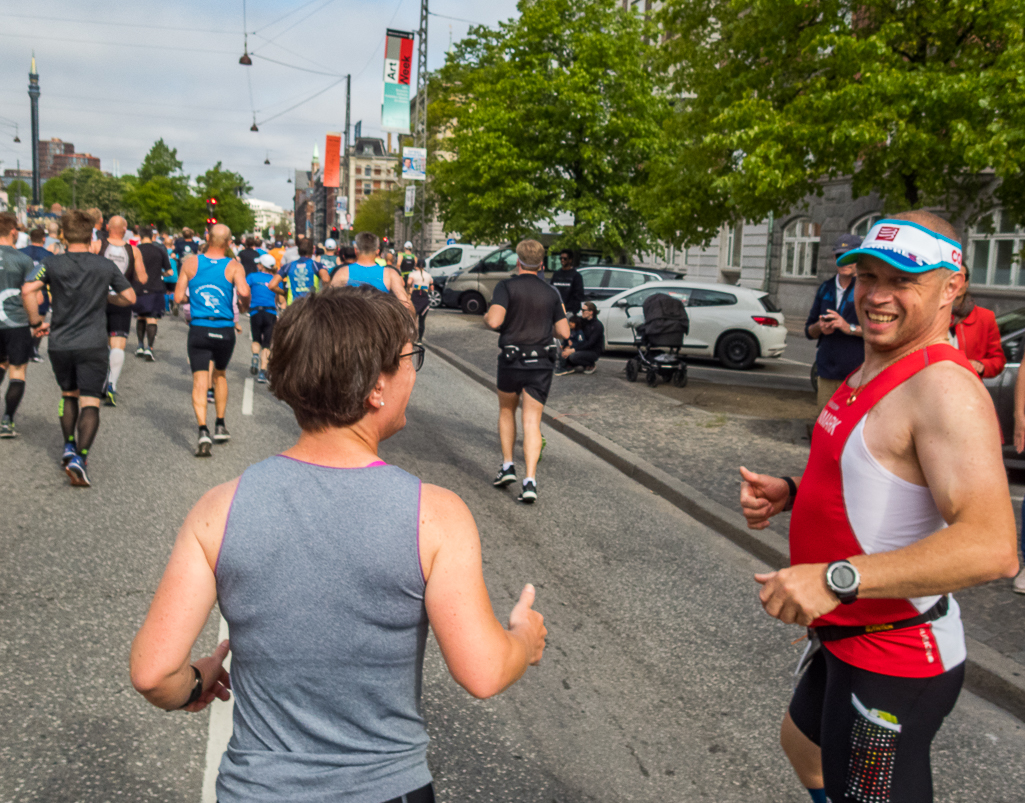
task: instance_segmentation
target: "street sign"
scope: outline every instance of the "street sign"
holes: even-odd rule
[[[446,242],[446,245],[453,245],[457,243],[457,240],[454,238],[448,238]]]
[[[410,185],[406,187],[405,194],[405,204],[404,217],[412,217],[414,213],[414,209],[416,198],[416,185]]]

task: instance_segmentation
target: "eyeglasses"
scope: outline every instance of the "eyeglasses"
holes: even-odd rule
[[[417,373],[423,365],[425,356],[425,347],[417,345],[414,345],[411,352],[399,355],[399,359],[406,357],[411,357],[414,369]]]

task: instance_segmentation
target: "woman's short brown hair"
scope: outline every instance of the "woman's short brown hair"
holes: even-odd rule
[[[290,305],[281,316],[274,330],[271,355],[268,367],[271,392],[291,407],[301,428],[310,431],[353,425],[366,414],[365,403],[381,374],[392,374],[397,370],[403,347],[417,339],[416,325],[409,311],[392,295],[366,286],[331,288],[307,296]]]

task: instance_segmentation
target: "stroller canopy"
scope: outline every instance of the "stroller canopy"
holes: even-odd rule
[[[664,293],[655,293],[643,301],[644,324],[637,330],[642,337],[653,345],[662,346],[682,346],[683,336],[689,332],[689,320],[684,303],[679,299]]]

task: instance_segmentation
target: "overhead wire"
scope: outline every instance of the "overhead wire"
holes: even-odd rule
[[[464,18],[447,15],[431,11],[428,11],[428,15],[442,18],[452,20],[464,22],[475,25],[482,26],[486,26],[487,24],[471,20]]]
[[[35,41],[40,40],[117,47],[128,47],[165,50],[169,50],[177,52],[191,52],[233,54],[238,51],[214,50],[207,48],[187,48],[175,46],[162,46],[158,45],[126,42],[107,42],[92,40],[73,39],[61,37],[39,36],[33,33],[31,38]],[[0,32],[0,36],[23,39],[27,35]]]
[[[279,117],[315,98],[337,85],[346,80],[347,76],[343,76],[336,81],[290,107],[269,117],[257,122],[257,125],[261,125]]]
[[[16,14],[4,12],[4,18],[17,18],[32,19],[77,24],[98,24],[106,27],[116,26],[142,28],[166,31],[180,31],[204,34],[232,34],[236,31],[210,29],[205,29],[193,27],[181,27],[123,22],[119,20],[107,20],[70,19],[63,17],[53,17],[30,14]]]
[[[323,4],[309,14],[302,18],[283,30],[273,36],[270,40],[271,41],[280,37],[307,19],[318,13],[336,0],[327,0]]]
[[[256,34],[257,32],[273,26],[285,19],[291,15],[298,12],[312,4],[320,0],[310,0],[301,6],[286,13],[274,21],[255,30],[250,32],[251,33]]]
[[[261,54],[254,52],[250,52],[249,56],[254,57],[283,66],[293,69],[309,73],[334,77],[340,77],[340,74],[315,70],[285,63]]]

